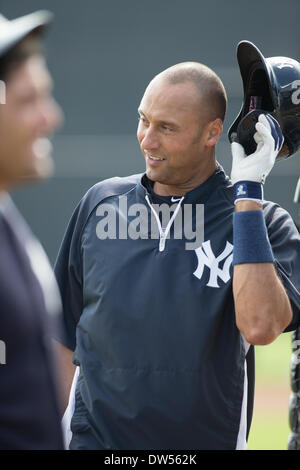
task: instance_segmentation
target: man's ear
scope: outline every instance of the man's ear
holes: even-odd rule
[[[211,121],[207,124],[206,133],[206,140],[205,145],[208,147],[212,147],[216,145],[222,134],[223,130],[223,124],[221,118],[214,119],[216,120]]]

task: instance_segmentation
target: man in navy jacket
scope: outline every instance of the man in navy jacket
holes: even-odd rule
[[[63,301],[65,338],[58,338],[58,347],[65,358],[70,383],[76,366],[69,403],[64,419],[69,432],[66,438],[71,449],[245,449],[251,421],[254,377],[253,345],[269,344],[284,330],[292,330],[299,324],[300,302],[300,239],[295,226],[289,215],[277,205],[263,200],[263,182],[271,170],[283,140],[278,124],[270,116],[261,116],[256,129],[256,152],[246,158],[242,147],[237,143],[232,144],[233,163],[230,181],[217,161],[215,147],[221,135],[227,100],[223,85],[214,72],[200,63],[182,63],[165,70],[151,81],[140,103],[137,137],[146,163],[146,174],[110,179],[97,184],[88,191],[74,211],[62,244],[55,269]],[[65,385],[68,395],[71,383]]]

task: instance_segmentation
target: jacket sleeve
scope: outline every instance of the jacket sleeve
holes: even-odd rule
[[[85,221],[82,212],[82,202],[80,202],[74,211],[68,225],[55,263],[54,270],[60,292],[62,303],[62,317],[63,333],[60,337],[54,338],[73,351],[76,346],[76,327],[82,312],[83,305],[81,251],[80,244],[81,234]]]
[[[291,303],[293,311],[293,320],[285,331],[290,331],[294,330],[300,326],[300,236],[293,220],[286,210],[275,204],[265,208],[265,215],[269,238],[272,248],[274,254],[277,271],[281,279]]]

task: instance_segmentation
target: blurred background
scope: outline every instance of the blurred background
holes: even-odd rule
[[[144,163],[136,139],[137,109],[145,88],[153,76],[169,66],[182,61],[200,61],[218,72],[226,88],[229,102],[223,137],[218,145],[218,160],[228,173],[232,167],[227,131],[240,109],[242,102],[242,85],[236,58],[236,45],[241,40],[246,39],[255,43],[265,56],[288,56],[300,61],[300,0],[287,0],[283,3],[278,0],[225,0],[209,0],[88,0],[83,1],[59,0],[0,0],[0,12],[10,19],[40,9],[50,9],[55,15],[55,21],[46,39],[48,64],[55,83],[54,95],[65,113],[65,124],[54,140],[55,175],[48,181],[16,190],[12,195],[18,207],[43,245],[53,264],[70,215],[85,192],[96,182],[111,176],[123,176],[144,171]],[[289,335],[284,335],[275,344],[258,351],[258,393],[262,378],[267,393],[262,406],[258,394],[257,409],[259,414],[252,428],[250,448],[286,448],[288,430],[287,417],[288,412],[290,341]],[[299,220],[299,206],[292,202],[300,170],[300,154],[276,164],[268,178],[265,187],[265,198],[276,202],[289,211],[295,221]],[[276,407],[269,412],[271,417],[282,402],[283,416],[267,429],[259,420],[271,400],[272,395]],[[275,427],[276,438],[282,434],[280,442],[272,440],[267,443],[266,438]],[[276,399],[278,383],[281,398]],[[272,366],[271,380],[268,374]]]

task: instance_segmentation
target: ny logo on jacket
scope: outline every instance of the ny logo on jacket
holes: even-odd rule
[[[203,244],[195,250],[198,260],[198,265],[197,269],[192,273],[199,279],[201,279],[204,271],[205,266],[210,269],[210,275],[208,283],[206,285],[210,287],[219,288],[218,277],[225,283],[229,282],[230,276],[230,267],[232,262],[233,256],[233,245],[227,241],[225,248],[221,254],[216,257],[213,252],[211,246],[210,240],[201,243]],[[225,261],[222,268],[219,267],[219,265],[225,258]]]

